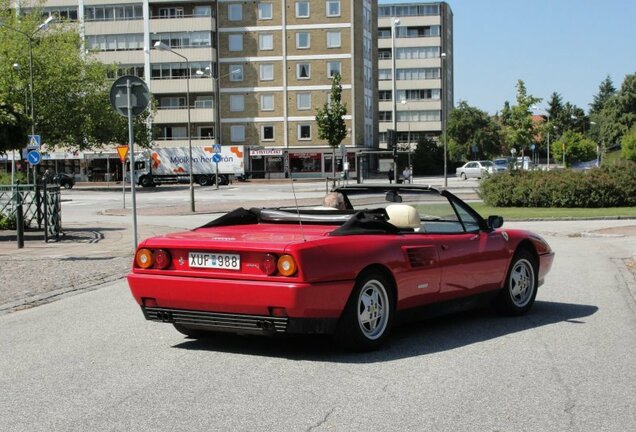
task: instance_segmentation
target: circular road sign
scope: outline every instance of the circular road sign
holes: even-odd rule
[[[218,163],[221,161],[221,155],[218,153],[214,153],[212,157],[213,162]]]
[[[38,165],[40,162],[42,158],[40,152],[35,150],[33,150],[28,153],[27,158],[28,162],[32,165]]]
[[[110,100],[113,107],[120,115],[128,117],[128,88],[130,88],[131,96],[131,112],[133,116],[140,115],[147,107],[150,99],[149,90],[145,82],[136,76],[130,75],[125,75],[116,80],[111,87],[110,96]]]

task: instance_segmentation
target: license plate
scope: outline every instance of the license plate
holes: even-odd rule
[[[189,267],[206,268],[212,268],[234,270],[240,270],[240,255],[236,254],[212,253],[190,252],[189,255]]]

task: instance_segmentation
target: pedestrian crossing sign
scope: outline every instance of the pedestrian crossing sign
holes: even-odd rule
[[[28,140],[27,149],[30,150],[39,150],[41,147],[41,136],[39,135],[30,135],[28,136]]]

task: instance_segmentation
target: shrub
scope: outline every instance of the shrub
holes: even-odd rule
[[[586,171],[559,170],[555,171],[526,171],[516,170],[499,174],[483,180],[480,187],[480,195],[486,204],[497,207],[576,207],[589,208],[631,206],[636,206],[636,163],[620,161],[616,163]]]

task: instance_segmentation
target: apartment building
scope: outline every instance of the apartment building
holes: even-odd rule
[[[319,139],[315,120],[316,110],[328,101],[333,74],[340,73],[343,92],[342,99],[347,105],[346,157],[351,171],[357,170],[356,151],[377,146],[378,123],[377,100],[377,5],[375,0],[267,0],[263,1],[231,0],[47,0],[44,11],[77,22],[87,50],[93,51],[103,63],[118,64],[118,76],[129,74],[138,76],[148,83],[158,108],[153,120],[154,147],[210,146],[215,143],[246,146],[248,170],[256,177],[283,178],[291,173],[297,177],[321,177],[332,172],[332,150],[325,141]],[[110,171],[116,157],[114,150],[73,156],[80,161],[74,164],[74,172],[81,177],[90,170]],[[341,169],[343,152],[336,152],[336,162]],[[159,42],[164,50],[154,49]]]
[[[396,4],[380,4],[378,10],[379,141],[381,147],[386,146],[386,130],[392,129],[397,131],[397,138],[402,148],[407,148],[406,144],[411,144],[412,149],[421,137],[438,139],[442,133],[446,115],[453,106],[453,16],[450,6],[444,2],[412,2]]]

